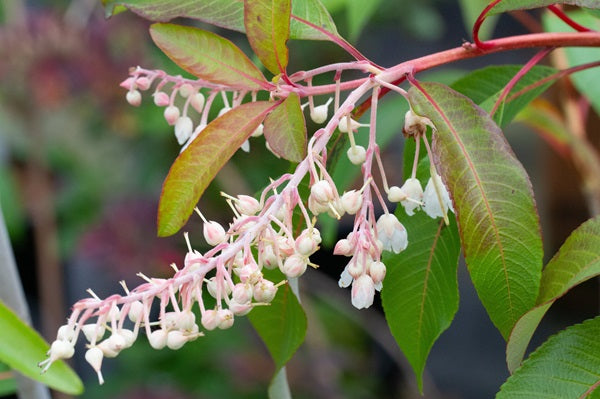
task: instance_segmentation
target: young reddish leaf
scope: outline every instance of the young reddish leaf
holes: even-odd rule
[[[422,211],[408,217],[401,206],[397,214],[408,232],[409,246],[399,254],[388,254],[382,259],[387,268],[387,272],[381,293],[382,301],[386,319],[393,336],[414,370],[420,391],[422,388],[422,376],[428,355],[433,345],[442,332],[448,328],[458,308],[457,265],[460,252],[460,243],[456,221],[450,216],[450,226],[445,226],[443,220],[431,218]]]
[[[502,386],[495,398],[500,399],[512,399],[519,398],[534,399],[565,398],[588,398],[597,397],[597,389],[600,384],[600,342],[597,338],[600,334],[600,316],[583,323],[570,327],[549,339],[534,352],[523,364]],[[592,397],[591,392],[596,392]]]
[[[558,252],[548,264],[542,274],[540,289],[536,307],[524,314],[514,327],[507,343],[507,351],[506,355],[508,367],[512,373],[520,364],[530,340],[543,317],[552,304],[575,286],[594,277],[600,275],[600,216],[586,222],[576,229],[567,239]]]
[[[176,233],[187,221],[203,192],[221,168],[259,125],[274,106],[272,102],[261,101],[244,104],[234,108],[211,122],[193,142],[175,160],[163,185],[158,212],[158,236],[167,236]]]
[[[117,5],[122,5],[139,15],[153,21],[166,22],[178,17],[185,17],[199,20],[206,23],[237,31],[244,32],[244,0],[102,0],[108,15],[114,15]],[[291,21],[290,30],[290,39],[331,40],[339,37],[336,27],[330,15],[320,0],[293,0],[292,5],[292,14],[295,18]],[[311,26],[303,21],[309,22]]]
[[[445,86],[433,83],[424,83],[409,90],[409,99],[415,112],[431,119],[437,130],[433,137],[434,162],[452,196],[458,219],[465,257],[475,288],[491,319],[506,339],[519,318],[535,304],[540,280],[543,254],[538,216],[529,179],[524,169],[512,152],[501,131],[489,116],[469,99]]]
[[[150,33],[157,46],[179,66],[183,69],[200,78],[215,83],[230,86],[238,89],[251,90],[261,89],[268,84],[260,71],[248,58],[244,53],[231,42],[211,32],[192,27],[170,24],[153,24],[150,29]]]
[[[555,4],[563,4],[576,6],[593,9],[600,9],[600,2],[597,0],[502,0],[488,11],[486,15],[493,15],[511,11],[546,7]]]
[[[290,27],[291,0],[245,0],[244,13],[244,23],[248,40],[253,50],[266,68],[274,74],[285,73],[288,61],[288,49],[286,44],[289,37]]]
[[[266,117],[264,124],[264,134],[269,146],[274,153],[283,158],[293,162],[300,162],[306,155],[307,137],[305,121],[300,104],[299,96],[295,93],[291,93],[273,112]]]

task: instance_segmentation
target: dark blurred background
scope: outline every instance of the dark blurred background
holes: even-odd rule
[[[119,84],[128,76],[128,68],[138,65],[180,73],[153,45],[146,30],[150,23],[128,12],[106,19],[98,0],[4,0],[0,5],[0,203],[7,222],[20,273],[36,328],[51,342],[59,325],[63,324],[70,306],[91,287],[101,297],[120,290],[119,279],[135,287],[137,271],[154,276],[170,275],[169,263],[182,261],[186,246],[181,236],[156,238],[156,210],[162,182],[179,150],[171,129],[146,93],[141,108],[130,107]],[[345,259],[331,256],[327,247],[314,260],[323,267],[301,279],[302,297],[309,321],[308,339],[288,365],[290,385],[295,398],[419,398],[412,373],[388,330],[379,305],[362,312],[350,307],[349,293],[336,287]],[[263,345],[245,318],[238,318],[233,329],[211,333],[177,351],[150,349],[144,337],[116,358],[104,361],[105,385],[99,387],[94,373],[80,356],[71,362],[86,384],[85,398],[264,398],[274,367]],[[470,38],[455,0],[363,2],[363,10],[342,0],[326,0],[339,29],[365,55],[384,67],[458,45]],[[460,306],[456,319],[432,350],[425,377],[425,398],[479,399],[493,396],[508,375],[504,361],[504,342],[483,311],[462,262],[459,268]],[[541,216],[547,254],[552,255],[567,235],[589,216],[573,166],[523,125],[513,123],[505,132],[532,178]],[[231,217],[218,195],[221,189],[233,194],[252,193],[289,166],[273,158],[257,138],[249,155],[240,151],[218,176],[201,201],[202,212],[224,223]],[[574,290],[553,307],[534,343],[562,327],[595,315],[598,309],[597,281],[591,281]],[[328,43],[292,42],[290,72],[348,59],[342,51]],[[429,78],[448,83],[472,69],[491,64],[523,63],[532,52],[518,52],[465,62],[429,73]],[[386,150],[384,161],[392,176],[400,176],[402,117],[391,127],[399,133]],[[524,33],[535,27],[526,15],[502,16],[494,35]],[[194,245],[202,249],[201,224],[192,219],[186,227]],[[217,31],[248,49],[242,34]]]

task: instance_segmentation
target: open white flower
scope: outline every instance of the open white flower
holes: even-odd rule
[[[424,202],[423,210],[432,218],[443,217],[447,214],[448,210],[454,211],[448,192],[439,175],[436,172],[429,180],[424,191],[423,198],[423,204]],[[437,184],[437,190],[435,189]]]
[[[378,220],[376,226],[378,239],[382,244],[384,250],[393,251],[394,253],[398,253],[406,249],[408,243],[406,230],[396,217],[395,215],[387,213],[381,216]]]
[[[408,178],[400,190],[406,194],[406,199],[402,200],[401,203],[405,210],[408,215],[412,216],[417,209],[422,205],[423,194],[423,190],[421,185],[419,181],[415,178]]]
[[[352,305],[358,309],[369,308],[373,303],[375,292],[375,286],[373,281],[369,275],[364,274],[359,277],[352,282],[352,288],[351,297]]]

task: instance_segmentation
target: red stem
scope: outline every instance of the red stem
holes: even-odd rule
[[[566,15],[562,9],[555,5],[551,5],[547,7],[551,11],[557,16],[564,22],[571,27],[576,30],[580,32],[592,32],[593,30],[581,25],[573,20],[567,15]]]
[[[476,20],[473,26],[472,34],[473,36],[473,40],[476,46],[481,49],[489,49],[492,45],[488,42],[482,42],[479,38],[479,31],[481,26],[487,17],[488,12],[494,7],[502,0],[494,0],[483,10]]]

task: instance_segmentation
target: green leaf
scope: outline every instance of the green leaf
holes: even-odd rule
[[[434,160],[445,184],[450,191],[457,214],[466,262],[476,290],[491,319],[502,334],[506,338],[521,315],[533,306],[538,293],[543,254],[538,217],[531,187],[527,174],[512,152],[501,131],[486,113],[469,99],[447,87],[436,83],[421,83],[422,91],[414,87],[409,90],[409,99],[415,112],[430,119],[438,130],[433,135],[433,148]]]
[[[0,300],[0,331],[2,331],[2,339],[0,339],[0,360],[13,369],[18,371],[28,377],[47,385],[52,388],[73,395],[77,395],[83,393],[83,384],[77,375],[62,361],[55,362],[45,374],[41,374],[37,364],[47,358],[46,353],[50,348],[39,335],[22,321]]]
[[[257,90],[263,88],[267,82],[260,71],[241,50],[228,40],[208,31],[192,27],[170,24],[153,24],[150,29],[150,33],[157,46],[179,66],[195,76],[215,84],[222,84],[245,90]]]
[[[259,125],[274,106],[272,102],[261,101],[244,104],[234,108],[211,122],[193,142],[175,160],[163,185],[158,212],[158,236],[166,236],[175,234],[186,222],[202,194],[217,173]]]
[[[304,340],[307,326],[307,320],[301,305],[287,283],[279,288],[276,296],[269,306],[256,307],[248,314],[248,318],[264,342],[275,363],[275,375],[288,362]],[[272,272],[268,271],[269,275],[279,276],[274,279],[266,277],[274,281],[278,279],[283,280],[284,276],[276,270]]]
[[[586,97],[590,102],[596,113],[600,116],[600,81],[598,78],[598,67],[577,72],[571,75],[570,78],[578,91]],[[569,47],[564,49],[569,66],[575,66],[591,62],[595,62],[600,60],[600,48]],[[578,12],[571,12],[567,15],[580,24],[595,30],[600,30],[600,19],[596,18],[592,15],[579,10]],[[565,32],[569,32],[573,30],[554,15],[547,13],[542,20],[545,28],[552,31]],[[596,8],[600,10],[600,1],[594,1]]]
[[[583,323],[570,327],[549,339],[534,352],[523,364],[502,386],[496,397],[498,399],[543,399],[584,398],[591,392],[600,385],[600,342],[598,338],[600,331],[600,316]]]
[[[290,27],[291,0],[245,0],[244,15],[244,23],[248,40],[253,50],[266,68],[274,74],[285,73],[288,61],[288,49],[286,44],[289,37]]]
[[[507,363],[510,371],[514,371],[520,364],[529,343],[539,323],[552,304],[575,286],[593,277],[600,275],[600,216],[586,222],[576,229],[567,239],[558,252],[548,264],[542,274],[540,289],[536,307],[527,312],[517,323],[512,331],[507,344]]]
[[[419,389],[422,390],[422,375],[428,355],[434,343],[443,331],[448,328],[458,308],[457,265],[460,252],[460,243],[455,219],[450,217],[451,225],[445,226],[443,220],[431,218],[422,211],[408,217],[400,205],[396,213],[407,230],[409,243],[405,251],[398,254],[391,254],[385,251],[383,261],[388,269],[381,293],[382,302],[387,322],[394,337],[413,368],[417,378]]]
[[[0,362],[0,397],[12,394],[16,392],[17,388],[16,379],[15,381],[14,375],[11,369],[4,363]]]
[[[274,153],[283,158],[292,162],[300,162],[306,156],[307,136],[305,120],[300,104],[299,96],[295,93],[291,93],[284,101],[267,116],[264,122],[264,135],[270,148]]]
[[[479,16],[488,4],[489,4],[490,0],[459,0],[463,21],[463,23],[467,32],[471,32],[474,24]],[[480,29],[479,33],[480,39],[486,40],[490,38],[497,23],[497,18],[488,18]]]
[[[352,41],[356,41],[364,27],[380,5],[382,0],[370,0],[366,2],[362,0],[347,0],[346,5],[346,15],[348,24],[349,38]]]
[[[453,83],[450,87],[470,98],[483,109],[487,111],[491,110],[505,87],[516,74],[521,70],[522,66],[518,65],[506,65],[502,66],[490,66],[472,72]],[[511,122],[520,110],[545,91],[555,80],[551,80],[541,85],[535,86],[538,82],[558,72],[555,68],[543,66],[535,66],[518,81],[505,99],[504,103],[494,115],[494,120],[500,127],[504,127]],[[523,90],[528,90],[515,97],[511,97]]]
[[[198,20],[210,24],[237,31],[244,32],[244,0],[102,0],[109,16],[113,14],[114,5],[123,5],[140,16],[153,21],[166,22],[179,17],[184,17]],[[330,38],[321,31],[314,28],[301,21],[307,21],[334,36],[338,37],[335,25],[327,10],[319,0],[293,0],[292,5],[292,14],[294,18],[291,22],[290,29],[290,39],[330,40]]]
[[[570,5],[594,9],[600,9],[600,2],[597,0],[503,0],[489,10],[487,15],[491,15],[498,14],[510,11],[546,7],[553,4],[561,4]]]

